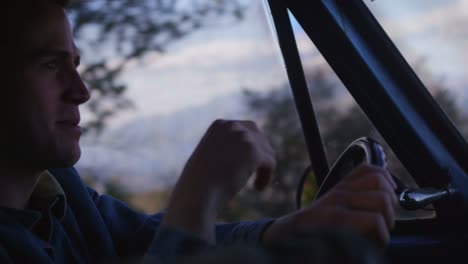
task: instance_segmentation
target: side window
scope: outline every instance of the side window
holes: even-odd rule
[[[438,103],[455,125],[466,140],[468,136],[468,118],[466,104],[468,97],[466,91],[468,80],[466,72],[468,65],[468,42],[466,25],[468,25],[468,0],[452,0],[448,1],[442,0],[427,1],[423,0],[406,1],[402,0],[392,1],[364,1],[389,35]]]
[[[309,90],[321,133],[324,146],[330,166],[337,160],[339,156],[346,148],[351,143],[355,140],[362,137],[369,137],[378,141],[384,148],[388,161],[388,169],[407,186],[417,187],[417,184],[367,117],[347,90],[304,31],[291,14],[291,19]],[[397,219],[431,218],[435,216],[434,212],[428,211],[419,211],[411,212],[398,208],[397,213]],[[314,188],[310,186],[304,186],[304,188]],[[312,194],[315,190],[309,190]]]
[[[97,112],[105,117],[110,116],[97,132],[89,131],[82,139],[82,158],[76,167],[87,183],[102,193],[107,193],[125,201],[135,209],[151,213],[164,209],[166,201],[188,158],[210,123],[217,118],[255,120],[269,137],[277,152],[278,164],[273,181],[268,189],[260,194],[253,190],[251,184],[235,198],[221,215],[221,220],[254,219],[281,215],[294,209],[295,193],[298,181],[309,161],[299,120],[296,111],[278,44],[271,30],[264,4],[259,1],[238,1],[243,5],[234,16],[225,16],[213,23],[194,28],[190,33],[174,39],[162,50],[145,50],[144,56],[131,60],[117,71],[104,71],[123,60],[130,44],[119,45],[117,36],[112,34],[100,48],[108,52],[98,52],[94,48],[97,40],[92,37],[104,34],[93,25],[80,32],[78,43],[83,53],[82,73],[90,86],[94,87],[92,95],[98,100],[91,101],[83,107],[83,122],[94,124]],[[331,165],[350,142],[360,137],[371,136],[385,145],[389,160],[390,169],[408,185],[415,186],[414,182],[385,143],[299,26],[295,23],[294,27],[311,94],[329,161]],[[114,85],[117,92],[111,96],[104,97],[108,83]],[[131,34],[141,29],[135,27],[140,24],[128,24],[125,33]],[[98,1],[89,3],[89,10],[100,10]],[[111,109],[132,105],[113,115]],[[108,57],[107,64],[99,64],[100,56]],[[83,23],[75,13],[75,24]],[[128,9],[130,17],[136,14],[134,9]],[[105,78],[109,75],[116,77],[111,82]],[[119,90],[120,84],[126,85],[126,90]],[[402,212],[401,217],[415,217]],[[110,47],[118,47],[109,54]]]
[[[252,119],[270,136],[279,156],[278,169],[269,189],[260,194],[249,187],[242,191],[222,214],[222,220],[254,219],[262,217],[280,215],[294,208],[294,194],[297,181],[308,163],[300,125],[294,107],[286,74],[277,43],[273,35],[261,1],[239,1],[243,3],[240,18],[233,18],[228,14],[172,42],[163,52],[152,51],[125,66],[120,73],[118,82],[126,85],[127,89],[123,95],[133,104],[131,108],[115,113],[102,128],[99,134],[90,130],[82,139],[82,157],[76,167],[87,183],[102,193],[107,193],[125,201],[135,209],[151,213],[164,209],[165,203],[187,160],[211,122],[218,118],[229,119]],[[96,61],[96,51],[90,48],[95,43],[90,40],[98,30],[93,26],[79,34],[78,43],[83,53],[83,74],[89,77],[86,63]],[[83,107],[83,123],[91,122],[95,116],[92,112],[97,107],[92,101]],[[113,37],[102,49],[107,50],[117,44]],[[106,101],[99,98],[99,107],[106,107]],[[98,90],[92,93],[97,98],[103,94]],[[134,25],[127,28],[129,33],[135,32]],[[117,59],[123,54],[116,51]],[[87,85],[97,85],[94,81]],[[90,4],[98,5],[97,1]]]

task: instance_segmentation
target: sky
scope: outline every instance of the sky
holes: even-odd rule
[[[429,70],[434,74],[445,78],[454,91],[460,94],[465,93],[464,89],[468,86],[466,75],[466,70],[468,62],[468,0],[413,0],[409,1],[401,0],[377,0],[372,2],[367,1],[368,6],[379,20],[389,35],[394,41],[407,60],[414,64],[419,59],[424,59]],[[466,99],[465,94],[462,99]]]
[[[238,90],[240,86],[252,89],[263,89],[275,86],[285,81],[285,74],[281,62],[280,54],[260,4],[253,4],[245,20],[238,25],[218,29],[212,28],[198,32],[184,41],[177,42],[165,55],[153,55],[143,67],[136,67],[127,71],[122,80],[129,85],[128,95],[136,104],[140,114],[167,114],[189,106],[202,104],[215,97]],[[381,0],[373,1],[367,0],[366,2],[410,63],[423,59],[427,60],[427,67],[437,75],[445,76],[453,85],[464,81],[468,58],[468,37],[468,0]],[[304,57],[316,53],[309,40],[298,30],[299,45]]]
[[[137,64],[132,66],[123,74],[122,81],[128,84],[127,96],[136,104],[136,110],[120,115],[113,123],[119,125],[137,116],[170,114],[181,110],[185,108],[203,104],[217,97],[243,89],[260,90],[266,90],[282,85],[287,82],[287,78],[282,61],[280,52],[261,1],[250,5],[245,18],[239,23],[211,27],[194,33],[181,41],[176,42],[163,54],[150,54],[144,61],[142,65]],[[314,54],[318,53],[307,43],[301,47],[305,54]]]
[[[115,167],[126,174],[134,174],[133,184],[140,174],[145,179],[174,170],[179,170],[211,120],[228,116],[236,119],[247,118],[240,112],[239,94],[245,89],[264,91],[283,86],[288,81],[279,50],[261,1],[252,1],[245,18],[239,23],[209,28],[195,33],[171,46],[165,54],[151,54],[142,63],[131,66],[124,72],[122,79],[128,86],[127,96],[134,102],[136,108],[120,114],[113,120],[100,138],[86,138],[82,141],[84,158],[78,163],[78,168],[93,168],[107,177],[118,174]],[[423,59],[428,70],[437,77],[444,78],[461,103],[466,99],[468,80],[465,72],[468,67],[468,0],[364,0],[411,65]],[[299,25],[295,24],[298,43],[306,67],[314,67],[326,63],[300,29]],[[185,122],[186,126],[170,123],[174,116],[174,122]],[[182,136],[174,135],[174,131],[183,131]]]

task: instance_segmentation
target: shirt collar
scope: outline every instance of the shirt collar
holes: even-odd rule
[[[65,195],[65,194],[61,186],[52,174],[48,171],[44,171],[39,177],[38,181],[34,190],[33,191],[32,196],[41,197],[47,197],[61,195]]]
[[[51,204],[48,205],[54,207],[52,208],[54,213],[57,218],[61,219],[65,216],[66,210],[66,198],[65,193],[59,183],[52,174],[48,171],[44,171],[39,177],[38,181],[30,199],[30,204],[36,203],[36,201],[49,201],[58,199]]]
[[[0,207],[0,212],[4,213],[20,223],[27,228],[31,230],[41,220],[43,211],[48,211],[62,221],[66,213],[66,196],[61,186],[52,174],[45,170],[39,177],[36,185],[30,198],[27,208],[23,209],[17,209],[4,207]]]

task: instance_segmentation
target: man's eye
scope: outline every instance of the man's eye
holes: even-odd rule
[[[45,63],[44,64],[45,67],[50,70],[57,70],[58,68],[58,62],[55,60],[51,60],[53,61],[49,61]]]

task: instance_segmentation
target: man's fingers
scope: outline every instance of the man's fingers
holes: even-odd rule
[[[348,203],[347,204],[350,209],[378,213],[383,216],[386,222],[388,228],[393,229],[395,222],[395,204],[392,199],[392,198],[388,193],[380,191],[372,191],[374,192],[360,193],[353,193],[349,197]]]
[[[347,218],[345,224],[354,229],[361,232],[370,238],[374,240],[383,247],[389,244],[390,238],[390,231],[387,226],[385,220],[381,214],[371,212],[355,211],[348,211],[342,215]]]
[[[265,135],[260,129],[255,122],[251,121],[233,121],[235,122],[240,126],[244,127],[246,129],[253,134],[254,140],[263,150],[274,155],[276,155],[274,150],[271,144]]]
[[[253,131],[258,132],[260,133],[261,131],[260,129],[255,122],[248,120],[239,120],[235,121],[232,121],[238,123],[249,129]]]
[[[384,169],[380,167],[365,163],[355,168],[351,173],[347,175],[345,179],[349,181],[357,180],[361,178],[362,178],[363,175],[372,174],[379,174],[384,178],[387,180],[390,185],[394,190],[397,189],[397,184],[396,184],[388,170]]]
[[[254,183],[255,188],[259,191],[264,190],[271,180],[274,170],[276,166],[276,154],[268,139],[258,127],[256,123],[252,121],[234,121],[235,125],[242,129],[245,129],[249,136],[249,140],[255,145],[257,149],[259,165],[256,171],[256,177]]]
[[[386,178],[393,188],[395,191],[398,187],[398,186],[394,180],[391,174],[388,170],[387,171],[386,169],[384,174],[385,178]]]
[[[382,173],[371,173],[363,175],[359,179],[352,181],[341,182],[340,189],[348,190],[355,192],[378,191],[384,191],[389,193],[391,197],[393,203],[396,205],[398,201],[394,189]]]
[[[235,120],[218,120],[213,123],[211,130],[222,129],[223,132],[220,137],[223,141],[230,137],[232,142],[234,142],[232,155],[235,159],[240,157],[245,160],[248,166],[246,166],[247,172],[248,173],[243,175],[249,177],[254,171],[256,174],[254,185],[257,190],[263,190],[271,180],[274,169],[276,166],[276,154],[268,139],[253,121]]]
[[[276,166],[276,162],[275,158],[270,156],[269,158],[265,158],[265,161],[257,168],[255,182],[254,180],[254,185],[256,190],[261,191],[265,189],[266,187],[270,182],[273,176],[273,173]]]
[[[363,163],[357,167],[350,173],[346,176],[346,179],[352,180],[359,179],[362,175],[372,173],[384,173],[385,170],[377,166],[372,165],[365,163]]]
[[[270,168],[262,167],[257,169],[257,172],[254,184],[256,190],[261,191],[265,189],[271,180],[272,176],[272,169]]]
[[[335,225],[340,226],[346,227],[358,232],[375,241],[384,248],[389,243],[390,239],[390,231],[386,223],[384,218],[381,214],[373,212],[359,211],[355,210],[343,209],[336,209],[336,212],[334,216],[336,218]]]
[[[303,210],[298,214],[296,215],[295,228],[294,228],[296,232],[311,232],[321,227],[330,227],[335,228],[339,227],[348,228],[366,236],[383,247],[387,245],[390,239],[390,231],[384,217],[379,213],[355,210],[333,206],[322,206],[316,207],[312,206]],[[316,223],[311,225],[310,223]]]
[[[394,211],[396,205],[392,199],[391,194],[384,191],[353,192],[337,190],[327,196],[324,201],[327,206],[334,206],[342,208],[346,208],[351,210],[372,212],[377,213],[383,216],[387,224],[388,228],[394,228],[395,215]]]

